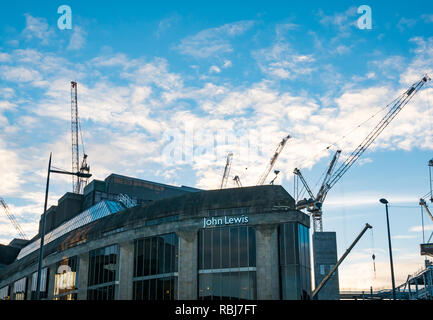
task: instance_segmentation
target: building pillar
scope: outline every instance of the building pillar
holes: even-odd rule
[[[84,253],[80,255],[79,254],[79,259],[78,280],[78,287],[77,300],[87,300],[88,275],[89,265],[89,253]]]
[[[47,300],[53,300],[54,298],[54,291],[55,279],[55,275],[57,271],[56,268],[56,264],[54,264],[50,266],[47,271],[48,275],[48,284],[47,291],[48,289],[47,296]]]
[[[273,225],[256,226],[256,264],[257,286],[257,300],[279,300],[280,298],[279,264],[278,242],[278,225]]]
[[[314,275],[315,285],[316,288],[338,261],[337,252],[337,247],[336,232],[315,232],[312,236],[313,248]],[[315,296],[319,300],[340,300],[340,295],[338,273],[338,268],[332,276],[322,288],[320,292]],[[325,271],[322,274],[321,271]]]
[[[178,270],[178,285],[177,300],[197,300],[198,266],[197,267],[198,257],[198,238],[197,231],[178,231],[177,234],[179,238],[179,247]]]
[[[119,263],[118,274],[119,284],[115,299],[118,300],[133,300],[133,281],[134,259],[134,241],[127,241],[129,242],[119,243]]]

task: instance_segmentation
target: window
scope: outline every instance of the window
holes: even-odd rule
[[[61,261],[56,264],[56,272],[54,280],[54,296],[55,300],[77,300],[78,268],[78,261],[79,261],[77,256],[72,256],[74,257],[67,258]]]
[[[27,278],[21,278],[21,279],[14,282],[13,293],[14,300],[25,300],[26,298],[26,292]]]
[[[321,275],[325,275],[325,265],[321,264],[323,265],[320,265],[320,273]]]
[[[6,286],[0,289],[0,300],[9,300],[10,298],[10,286]]]
[[[308,299],[311,292],[311,273],[310,264],[309,241],[309,232],[308,228],[301,224],[295,223],[286,223],[279,226],[279,252],[281,283],[281,298],[285,300],[289,300]]]
[[[48,269],[44,267],[41,271],[40,288],[40,298],[45,300],[48,296]],[[31,292],[31,299],[34,300],[38,297],[36,293],[37,289],[37,284],[38,272],[34,272],[32,275]]]
[[[87,296],[88,300],[114,300],[116,288],[118,284],[117,276],[118,266],[118,255],[119,249],[118,245],[112,245],[107,247],[94,250],[89,253],[89,263],[88,286]]]
[[[178,236],[174,233],[140,239],[135,240],[134,247],[134,268],[133,291],[133,300],[175,300],[177,290],[178,252]]]
[[[252,227],[246,226],[234,226],[230,227],[219,227],[199,230],[199,293],[198,295],[200,300],[219,300],[223,299],[242,300],[247,300],[256,299],[256,254],[255,231]]]

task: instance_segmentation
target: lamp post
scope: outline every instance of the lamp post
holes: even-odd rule
[[[44,244],[44,240],[46,228],[46,215],[48,196],[50,177],[50,173],[57,173],[61,174],[74,175],[78,177],[89,178],[93,175],[88,173],[76,172],[71,172],[51,169],[51,165],[52,153],[50,153],[48,168],[46,187],[45,196],[44,209],[41,234],[40,237],[40,246],[39,253],[38,270],[37,279],[36,296],[36,300],[40,300],[40,295],[41,275],[43,255]]]
[[[388,201],[385,199],[383,198],[379,200],[382,204],[385,204],[386,210],[387,227],[388,237],[389,249],[390,263],[391,269],[392,289],[392,294],[393,300],[396,300],[395,291],[395,284],[394,271],[392,253],[391,241],[390,232],[389,220],[388,209]]]

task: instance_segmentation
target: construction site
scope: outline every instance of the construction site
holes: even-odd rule
[[[388,289],[379,291],[341,291],[339,281],[339,268],[368,230],[376,227],[365,221],[365,225],[359,225],[359,233],[342,255],[338,256],[336,231],[324,231],[323,222],[326,218],[326,199],[329,192],[362,156],[412,99],[431,80],[428,75],[424,75],[385,107],[384,115],[353,151],[336,149],[320,180],[320,184],[315,193],[299,168],[293,168],[294,186],[292,195],[275,182],[281,171],[276,169],[278,158],[293,137],[290,133],[283,137],[255,185],[245,185],[238,174],[232,175],[231,170],[234,153],[228,152],[218,190],[206,190],[185,186],[175,186],[112,173],[103,180],[92,179],[90,163],[92,152],[85,153],[78,109],[78,83],[71,81],[71,119],[72,163],[70,171],[54,167],[49,157],[45,195],[45,206],[39,222],[39,234],[27,236],[4,198],[0,196],[1,209],[16,230],[17,237],[7,245],[0,245],[0,300],[239,300],[433,300],[433,242],[433,231],[420,245],[419,254],[425,258],[425,267],[409,275],[404,283],[395,283],[391,256],[392,285]],[[58,204],[47,208],[51,174],[69,175],[72,179],[72,189],[58,200]],[[433,204],[432,181],[433,160],[426,160],[429,177],[429,192],[417,199],[423,215],[432,222],[433,215],[429,205]],[[226,188],[230,179],[236,187]],[[388,208],[388,200],[380,199],[382,203]]]

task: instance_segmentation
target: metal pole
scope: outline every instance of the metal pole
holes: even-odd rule
[[[364,228],[351,245],[330,271],[322,280],[321,282],[313,292],[311,297],[315,298],[322,288],[331,277],[353,248],[364,234],[369,228],[373,227],[367,223]]]
[[[389,220],[388,209],[388,203],[386,203],[386,211],[387,225],[388,237],[389,247],[390,263],[391,269],[392,287],[392,294],[393,300],[396,300],[395,291],[395,284],[394,271],[392,254],[392,250],[390,232]]]
[[[46,215],[48,196],[49,187],[49,183],[51,168],[51,163],[52,153],[50,153],[48,168],[47,180],[46,187],[45,197],[44,210],[42,226],[42,231],[40,237],[40,244],[39,257],[38,268],[37,281],[36,296],[36,300],[40,300],[40,294],[41,274],[42,266],[44,241],[46,226]]]

